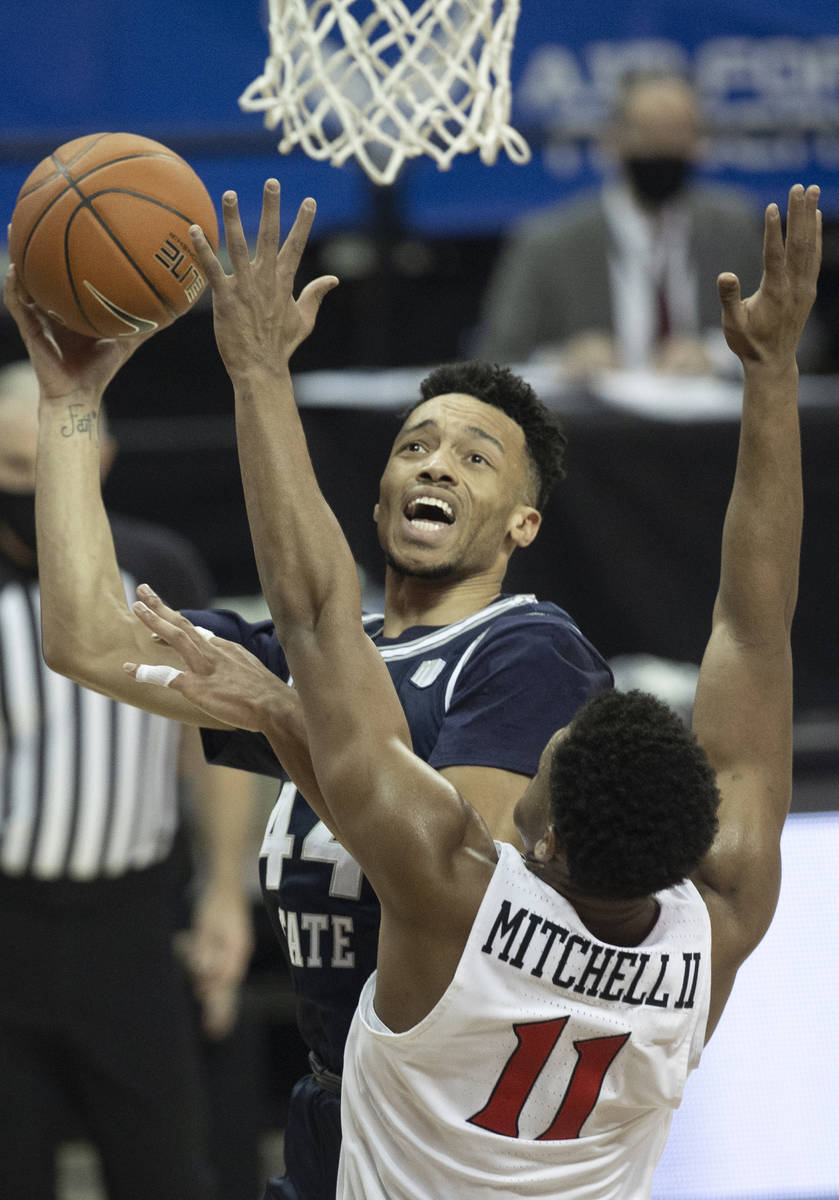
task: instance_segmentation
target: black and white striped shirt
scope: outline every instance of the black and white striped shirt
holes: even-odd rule
[[[40,593],[36,576],[23,573],[0,555],[0,875],[51,880],[113,878],[162,860],[170,851],[178,821],[176,761],[180,729],[176,723],[112,701],[51,671],[42,660],[40,632]],[[206,602],[210,581],[192,546],[167,531],[125,518],[111,519],[128,600],[134,600],[136,583],[148,581],[176,608]]]

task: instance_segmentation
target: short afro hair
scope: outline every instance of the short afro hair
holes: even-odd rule
[[[659,699],[641,691],[606,690],[589,700],[575,715],[566,737],[555,746],[550,778],[552,821],[573,882],[588,894],[613,899],[636,899],[675,885],[695,870],[716,836],[719,795],[715,774],[694,735],[671,709]]]
[[[535,507],[543,511],[555,483],[564,476],[564,458],[567,438],[557,417],[546,408],[529,384],[506,367],[479,360],[440,365],[423,379],[420,385],[420,400],[405,413],[406,418],[419,404],[437,396],[454,393],[468,395],[500,409],[522,428],[536,490]]]

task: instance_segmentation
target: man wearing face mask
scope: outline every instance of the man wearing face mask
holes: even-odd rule
[[[754,264],[761,260],[760,213],[736,191],[695,183],[694,172],[703,148],[698,96],[686,78],[665,70],[647,69],[627,74],[619,85],[614,114],[603,140],[615,167],[598,193],[526,218],[503,247],[485,298],[476,352],[487,358],[520,363],[535,358],[554,360],[566,377],[579,378],[609,368],[642,368],[701,374],[731,365],[720,336],[716,279],[721,270],[734,269],[748,291],[757,285]]]

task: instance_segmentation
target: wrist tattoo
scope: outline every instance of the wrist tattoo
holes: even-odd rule
[[[85,411],[85,406],[81,404],[69,404],[68,409],[68,422],[60,427],[60,433],[62,437],[69,438],[77,434],[98,442],[98,412],[94,410]]]

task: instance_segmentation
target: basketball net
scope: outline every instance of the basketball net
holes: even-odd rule
[[[509,123],[511,100],[509,69],[520,0],[423,0],[409,9],[409,0],[268,0],[270,53],[263,74],[252,82],[238,101],[244,111],[263,111],[265,127],[282,131],[278,149],[285,154],[298,145],[312,158],[340,166],[354,156],[374,183],[391,185],[405,160],[427,154],[445,171],[456,155],[478,150],[483,163],[493,165],[502,146],[514,163],[528,162],[531,152],[524,138]]]

